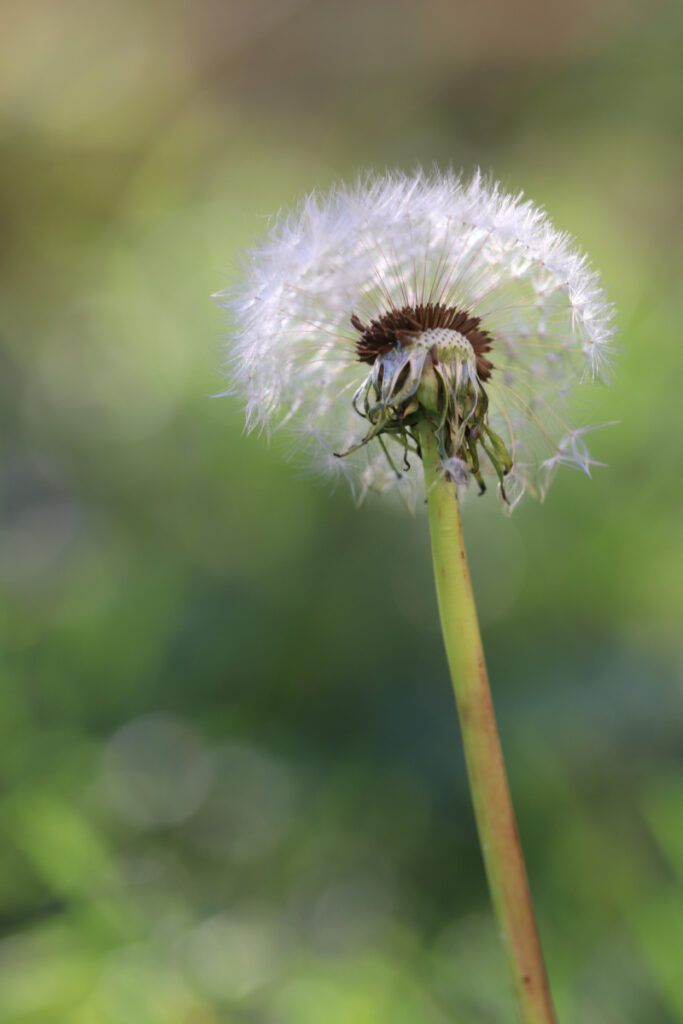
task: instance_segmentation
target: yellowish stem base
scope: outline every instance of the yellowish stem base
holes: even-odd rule
[[[453,489],[438,472],[439,459],[433,426],[425,420],[420,429],[420,441],[424,465],[435,578],[443,636],[456,699],[475,814],[490,891],[513,979],[521,1024],[556,1024],[545,968],[534,918],[521,848],[510,795],[492,702],[464,545],[458,501]]]

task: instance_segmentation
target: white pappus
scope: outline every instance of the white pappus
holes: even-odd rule
[[[266,239],[245,256],[241,282],[216,297],[232,316],[234,334],[229,351],[230,393],[245,397],[248,428],[284,425],[296,432],[296,447],[315,467],[348,477],[357,495],[396,486],[409,497],[421,482],[422,470],[415,424],[425,414],[437,425],[443,475],[461,489],[474,477],[483,491],[488,477],[497,482],[505,511],[513,509],[525,492],[543,497],[558,465],[570,465],[589,473],[593,462],[583,436],[595,427],[574,424],[583,386],[596,378],[608,379],[613,339],[613,313],[595,273],[569,236],[555,230],[544,211],[479,174],[466,182],[452,172],[368,176],[349,187],[340,184],[325,195],[308,195],[293,213],[276,221]]]

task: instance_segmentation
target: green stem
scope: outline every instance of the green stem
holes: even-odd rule
[[[420,440],[423,456],[436,587],[444,641],[456,699],[475,814],[491,896],[513,978],[520,1020],[524,1024],[556,1024],[530,897],[528,885],[491,698],[463,538],[458,502],[453,490],[438,472],[439,458],[433,424],[425,420],[420,427]]]

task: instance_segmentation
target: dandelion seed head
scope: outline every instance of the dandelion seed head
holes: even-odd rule
[[[295,432],[297,453],[321,470],[348,478],[359,500],[370,490],[396,489],[414,496],[422,475],[414,426],[424,413],[440,421],[441,474],[463,490],[473,476],[483,489],[486,480],[497,478],[507,512],[527,493],[543,497],[559,465],[570,465],[589,474],[594,464],[583,437],[591,429],[574,425],[574,399],[586,382],[609,376],[613,342],[613,311],[590,264],[568,236],[557,231],[540,208],[477,174],[467,182],[454,174],[420,173],[366,178],[304,199],[293,213],[276,221],[267,237],[246,256],[241,282],[218,297],[236,326],[227,364],[233,392],[243,395],[248,428],[284,427]]]

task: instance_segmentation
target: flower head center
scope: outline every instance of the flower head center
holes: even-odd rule
[[[450,328],[438,327],[425,330],[415,339],[415,343],[436,354],[438,361],[447,361],[456,360],[475,369],[476,363],[476,354],[474,348],[465,336],[458,331]]]
[[[356,351],[360,361],[373,365],[378,358],[396,349],[406,349],[431,336],[433,343],[450,345],[449,354],[459,355],[464,349],[458,350],[454,343],[456,337],[466,340],[475,357],[477,376],[483,383],[490,378],[493,365],[487,356],[494,343],[490,333],[481,327],[480,317],[470,315],[468,311],[444,304],[429,302],[392,308],[365,323],[355,314],[351,316],[351,324],[360,335],[356,343]]]

